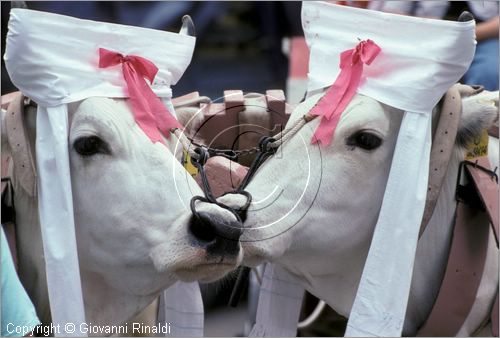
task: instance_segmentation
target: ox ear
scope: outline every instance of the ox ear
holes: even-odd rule
[[[495,123],[498,123],[499,111],[499,92],[482,91],[481,93],[471,96],[462,98],[462,115],[458,130],[456,141],[456,144],[461,147],[465,147],[476,138],[480,136],[483,130],[491,128]]]
[[[195,27],[193,22],[190,16],[188,15],[184,15],[182,19],[182,26],[179,32],[179,34],[181,34],[195,37],[196,32],[195,31]]]

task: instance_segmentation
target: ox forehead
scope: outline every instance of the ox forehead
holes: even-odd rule
[[[354,98],[351,103],[342,115],[339,122],[339,132],[334,135],[334,138],[341,138],[347,135],[351,135],[353,132],[361,130],[371,130],[377,133],[382,137],[388,136],[390,129],[390,123],[385,117],[385,111],[393,112],[395,109],[380,103],[370,98],[359,95]]]
[[[74,145],[75,141],[84,137],[95,137],[94,141],[105,143],[112,155],[118,157],[126,151],[133,151],[137,153],[138,149],[131,147],[131,143],[140,143],[142,147],[140,152],[154,154],[154,152],[145,151],[148,149],[162,149],[169,152],[171,150],[160,143],[153,143],[147,138],[135,121],[130,109],[127,101],[122,99],[98,98],[90,98],[80,102],[69,105],[72,112],[70,135],[70,143]]]

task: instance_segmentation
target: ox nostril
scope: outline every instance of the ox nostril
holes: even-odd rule
[[[243,224],[238,220],[229,220],[203,212],[197,212],[192,218],[188,228],[190,233],[194,238],[196,244],[204,247],[209,255],[222,256],[234,256],[238,255],[240,249],[239,240],[243,232]]]
[[[210,221],[209,215],[203,212],[196,213],[198,214],[193,216],[189,225],[189,232],[199,241],[203,243],[210,243],[214,241],[217,236],[216,229]]]

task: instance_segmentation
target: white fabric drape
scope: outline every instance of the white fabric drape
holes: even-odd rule
[[[38,184],[39,210],[45,262],[46,266],[49,299],[53,323],[60,324],[61,330],[53,333],[59,336],[82,336],[78,329],[71,332],[66,331],[65,323],[73,323],[76,327],[85,322],[85,315],[82,294],[75,233],[68,147],[68,117],[66,104],[48,108],[38,105],[37,114],[36,159],[39,176]]]
[[[381,336],[393,337],[401,335],[403,327],[411,281],[419,230],[425,204],[428,178],[431,141],[431,114],[423,114],[406,112],[401,124],[390,173],[380,213],[355,300],[349,318],[345,335],[350,337]]]
[[[302,301],[305,290],[297,280],[296,282],[291,275],[278,265],[269,263],[265,266],[262,283],[260,289],[256,322],[249,336],[254,337],[259,337],[270,336],[279,337],[296,336],[297,328],[297,323],[299,318]]]
[[[177,282],[162,293],[160,297],[158,320],[159,323],[168,323],[171,329],[170,333],[164,336],[190,337],[203,337],[204,333],[204,319],[203,304],[199,284],[196,282],[189,283]]]

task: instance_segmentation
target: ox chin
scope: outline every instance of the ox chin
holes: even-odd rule
[[[239,264],[235,262],[233,263],[205,263],[201,264],[188,268],[178,269],[174,271],[175,276],[180,280],[185,282],[198,281],[205,283],[213,282],[222,278],[227,274],[235,270]]]
[[[196,280],[205,283],[212,282],[222,278],[227,274],[236,269],[241,263],[243,256],[240,249],[237,255],[210,255],[205,252],[204,259],[193,264],[189,265],[180,266],[174,270],[175,276],[180,280],[188,282]]]

